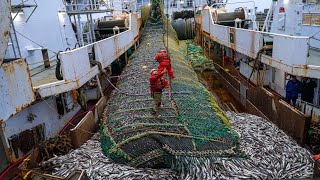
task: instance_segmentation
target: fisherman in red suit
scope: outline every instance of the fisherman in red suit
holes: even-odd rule
[[[166,50],[161,50],[160,53],[157,54],[155,58],[156,61],[159,62],[158,71],[159,75],[164,69],[167,69],[169,75],[173,80],[174,76],[174,73],[171,66],[171,60],[169,55]]]
[[[159,74],[157,69],[152,69],[150,72],[150,87],[151,95],[153,99],[154,104],[152,112],[152,115],[157,115],[158,113],[159,108],[161,105],[162,93],[163,89],[168,88],[169,88],[168,82],[167,82],[163,76],[166,72],[167,74],[167,70],[165,70],[160,73]]]

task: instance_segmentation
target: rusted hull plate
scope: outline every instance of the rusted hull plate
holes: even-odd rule
[[[10,14],[9,5],[7,0],[3,0],[1,1],[0,2],[0,18],[1,16],[0,25],[0,61],[0,65],[1,65],[5,56],[7,48],[9,36],[10,26]]]
[[[271,57],[266,55],[262,55],[261,58],[261,62],[273,67],[277,67],[276,68],[293,75],[306,77],[315,78],[319,78],[320,76],[320,66],[306,65],[289,65],[279,60],[277,60]]]
[[[35,101],[35,96],[32,88],[32,84],[27,64],[25,60],[21,59],[13,61],[7,63],[3,63],[0,67],[0,108],[0,121],[5,121],[15,114],[16,114],[30,104]]]

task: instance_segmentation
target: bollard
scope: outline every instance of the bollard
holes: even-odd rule
[[[45,68],[49,68],[50,67],[50,63],[48,53],[48,49],[43,49],[41,50],[42,54]]]

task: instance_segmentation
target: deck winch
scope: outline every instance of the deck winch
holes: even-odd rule
[[[242,27],[243,27],[245,19],[246,19],[246,14],[244,9],[242,9],[242,8],[237,11],[233,12],[227,12],[227,10],[222,8],[223,9],[216,9],[212,12],[212,16],[215,23],[221,25],[233,27],[235,27],[235,24],[237,19],[242,21]]]
[[[98,38],[99,39],[103,39],[108,37],[114,35],[114,27],[118,27],[121,33],[122,32],[129,28],[126,27],[126,20],[124,19],[112,19],[114,20],[102,21],[98,21],[97,26],[95,30],[96,34]]]

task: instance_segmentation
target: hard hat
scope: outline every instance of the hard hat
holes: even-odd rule
[[[160,53],[167,53],[167,51],[165,50],[161,50]]]
[[[159,74],[158,73],[157,69],[152,69],[151,71],[150,69],[150,74],[153,75]]]

